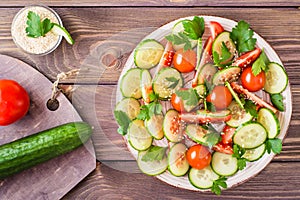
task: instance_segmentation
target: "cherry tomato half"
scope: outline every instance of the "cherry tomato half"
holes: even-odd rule
[[[182,99],[175,94],[177,93],[173,93],[171,97],[171,104],[175,110],[177,110],[179,112],[183,112],[184,110],[184,105]]]
[[[261,49],[257,48],[255,48],[255,49],[246,53],[245,53],[239,57],[233,62],[235,63],[232,63],[232,66],[238,66],[242,68],[246,67],[248,66],[258,58],[261,52]]]
[[[5,126],[13,123],[25,116],[29,109],[30,103],[29,95],[26,91],[20,84],[15,81],[11,80],[0,80],[0,126]]]
[[[207,147],[198,144],[189,148],[187,152],[187,160],[191,167],[195,168],[196,169],[202,169],[206,167],[210,164],[211,160],[211,154]]]
[[[211,21],[210,24],[210,30],[212,38],[213,39],[215,39],[217,36],[218,35],[225,30],[224,29],[222,26],[222,25],[215,21]]]
[[[206,97],[206,100],[214,105],[217,110],[221,110],[227,108],[231,102],[232,100],[232,96],[228,88],[222,85],[217,85],[219,86],[215,86],[211,93]]]
[[[252,72],[252,68],[250,67],[248,67],[244,69],[241,75],[241,82],[243,87],[247,89],[251,92],[255,92],[261,90],[264,86],[266,80],[264,71],[261,71],[256,77]]]
[[[223,128],[223,134],[221,134],[222,139],[222,143],[226,145],[227,144],[231,144],[232,142],[232,138],[235,132],[236,128],[231,127],[227,125]]]
[[[214,145],[212,149],[215,151],[227,154],[231,154],[232,156],[233,152],[233,149],[231,145],[229,144],[224,144],[221,142],[219,143],[215,145]]]
[[[191,72],[195,69],[196,63],[196,52],[192,50],[188,50],[184,51],[185,50],[181,49],[177,51],[176,52],[173,59],[173,63],[175,68],[179,71],[183,73]]]

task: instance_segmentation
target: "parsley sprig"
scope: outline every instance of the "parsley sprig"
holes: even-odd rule
[[[181,98],[183,100],[186,105],[191,106],[197,106],[199,102],[200,98],[200,97],[195,89],[191,88],[187,89],[189,90],[178,90],[175,92],[177,96]]]
[[[270,61],[264,51],[263,49],[258,59],[256,60],[255,61],[252,66],[252,71],[253,75],[257,76],[262,70],[265,71],[269,70],[268,69],[268,65],[270,62]]]
[[[239,21],[237,25],[233,28],[230,34],[230,38],[234,41],[237,47],[239,54],[241,54],[244,52],[250,51],[254,49],[257,39],[253,37],[254,33],[253,34],[253,30],[250,29],[250,25],[246,22],[242,20],[243,21]]]
[[[29,11],[27,17],[27,23],[26,21],[27,26],[25,30],[26,30],[27,36],[35,38],[39,37],[44,36],[52,29],[54,24],[50,22],[51,21],[47,18],[46,18],[42,21],[41,22],[40,16],[32,11]]]
[[[220,67],[224,67],[224,66],[224,62],[228,60],[231,56],[231,53],[224,42],[222,42],[221,49],[221,54],[217,54],[219,53],[215,51],[213,53],[213,59],[215,64]],[[228,65],[230,63],[225,63],[226,64]]]
[[[140,112],[137,117],[137,119],[144,120],[149,120],[153,115],[157,115],[161,114],[162,110],[162,106],[159,102],[158,99],[158,95],[154,94],[151,94],[150,97],[151,103],[144,105],[143,104],[140,108]]]
[[[122,134],[120,135],[125,135],[127,134],[127,130],[129,125],[131,121],[130,119],[125,112],[119,110],[115,110],[114,113],[115,118],[118,124],[119,124],[118,133]]]
[[[209,122],[205,127],[208,131],[207,135],[206,133],[204,137],[205,139],[206,137],[206,145],[210,148],[211,148],[215,145],[219,143],[221,140],[222,139],[220,134]]]
[[[193,20],[184,20],[181,22],[178,23],[182,23],[184,29],[183,32],[181,32],[174,34],[167,35],[165,38],[169,41],[172,42],[173,45],[180,45],[184,44],[184,51],[191,49],[192,49],[191,39],[192,40],[197,40],[202,37],[203,34],[205,29],[205,23],[203,17],[194,16]]]
[[[148,151],[144,154],[141,160],[145,162],[158,161],[162,160],[164,158],[167,148],[168,147],[152,146],[151,146]]]
[[[223,177],[221,177],[213,182],[213,187],[212,185],[211,191],[217,195],[220,195],[221,193],[221,187],[225,189],[227,188],[227,184],[226,182],[227,178],[222,176]]]
[[[245,154],[246,150],[239,146],[235,144],[234,146],[233,144],[233,152],[234,152],[232,156],[236,158],[237,158],[237,162],[238,168],[239,170],[243,170],[246,166],[246,159],[242,157]]]
[[[282,140],[278,139],[280,138],[275,138],[273,139],[268,139],[266,142],[266,149],[269,154],[272,152],[275,154],[279,154],[281,152],[282,148]]]

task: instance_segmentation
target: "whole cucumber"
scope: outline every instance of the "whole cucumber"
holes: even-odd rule
[[[3,179],[9,176],[20,172],[31,167],[73,150],[82,145],[89,139],[92,133],[92,129],[87,123],[83,122],[73,122],[65,124],[40,132],[0,146],[0,179]]]

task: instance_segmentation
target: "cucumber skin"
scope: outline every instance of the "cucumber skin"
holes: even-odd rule
[[[73,122],[65,124],[40,132],[0,146],[0,179],[3,179],[7,177],[20,172],[24,170],[46,161],[63,154],[71,151],[82,145],[89,139],[92,134],[92,129],[87,123],[83,122]]]

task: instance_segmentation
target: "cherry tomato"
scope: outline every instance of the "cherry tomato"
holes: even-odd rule
[[[210,30],[212,38],[213,39],[215,39],[217,35],[219,35],[222,31],[223,33],[224,29],[221,24],[217,23],[219,22],[211,21],[210,24]]]
[[[29,109],[30,103],[29,95],[26,91],[20,84],[15,81],[11,80],[6,80],[2,79],[4,80],[0,80],[0,126],[5,126],[13,123],[25,116]]]
[[[252,68],[250,67],[248,67],[244,69],[241,75],[241,82],[243,87],[247,89],[251,92],[255,92],[261,90],[264,86],[266,80],[264,71],[261,71],[256,77],[252,72]]]
[[[185,50],[181,49],[177,51],[176,52],[173,59],[173,63],[175,68],[179,71],[183,73],[191,72],[195,69],[196,63],[196,52],[192,50],[188,50],[184,51]]]
[[[214,145],[212,149],[215,151],[227,154],[233,154],[233,149],[231,145],[229,144],[224,144],[221,142],[219,143],[215,145]]]
[[[191,167],[195,168],[196,169],[202,169],[206,167],[210,164],[211,160],[211,154],[207,147],[198,144],[189,148],[187,152],[187,160]]]
[[[227,125],[223,128],[223,134],[221,134],[222,139],[222,143],[226,145],[227,144],[231,144],[232,142],[232,138],[235,132],[236,128],[231,127]]]
[[[219,86],[215,86],[211,93],[206,97],[206,100],[214,105],[217,110],[221,110],[227,108],[231,102],[232,100],[232,96],[228,88],[222,85],[217,85]]]
[[[233,66],[238,66],[243,68],[248,66],[249,65],[258,58],[261,52],[261,49],[257,48],[244,54],[237,58],[232,65]]]
[[[183,112],[184,110],[184,105],[182,99],[175,94],[177,93],[173,93],[171,97],[171,104],[175,110],[177,110],[179,112]]]

